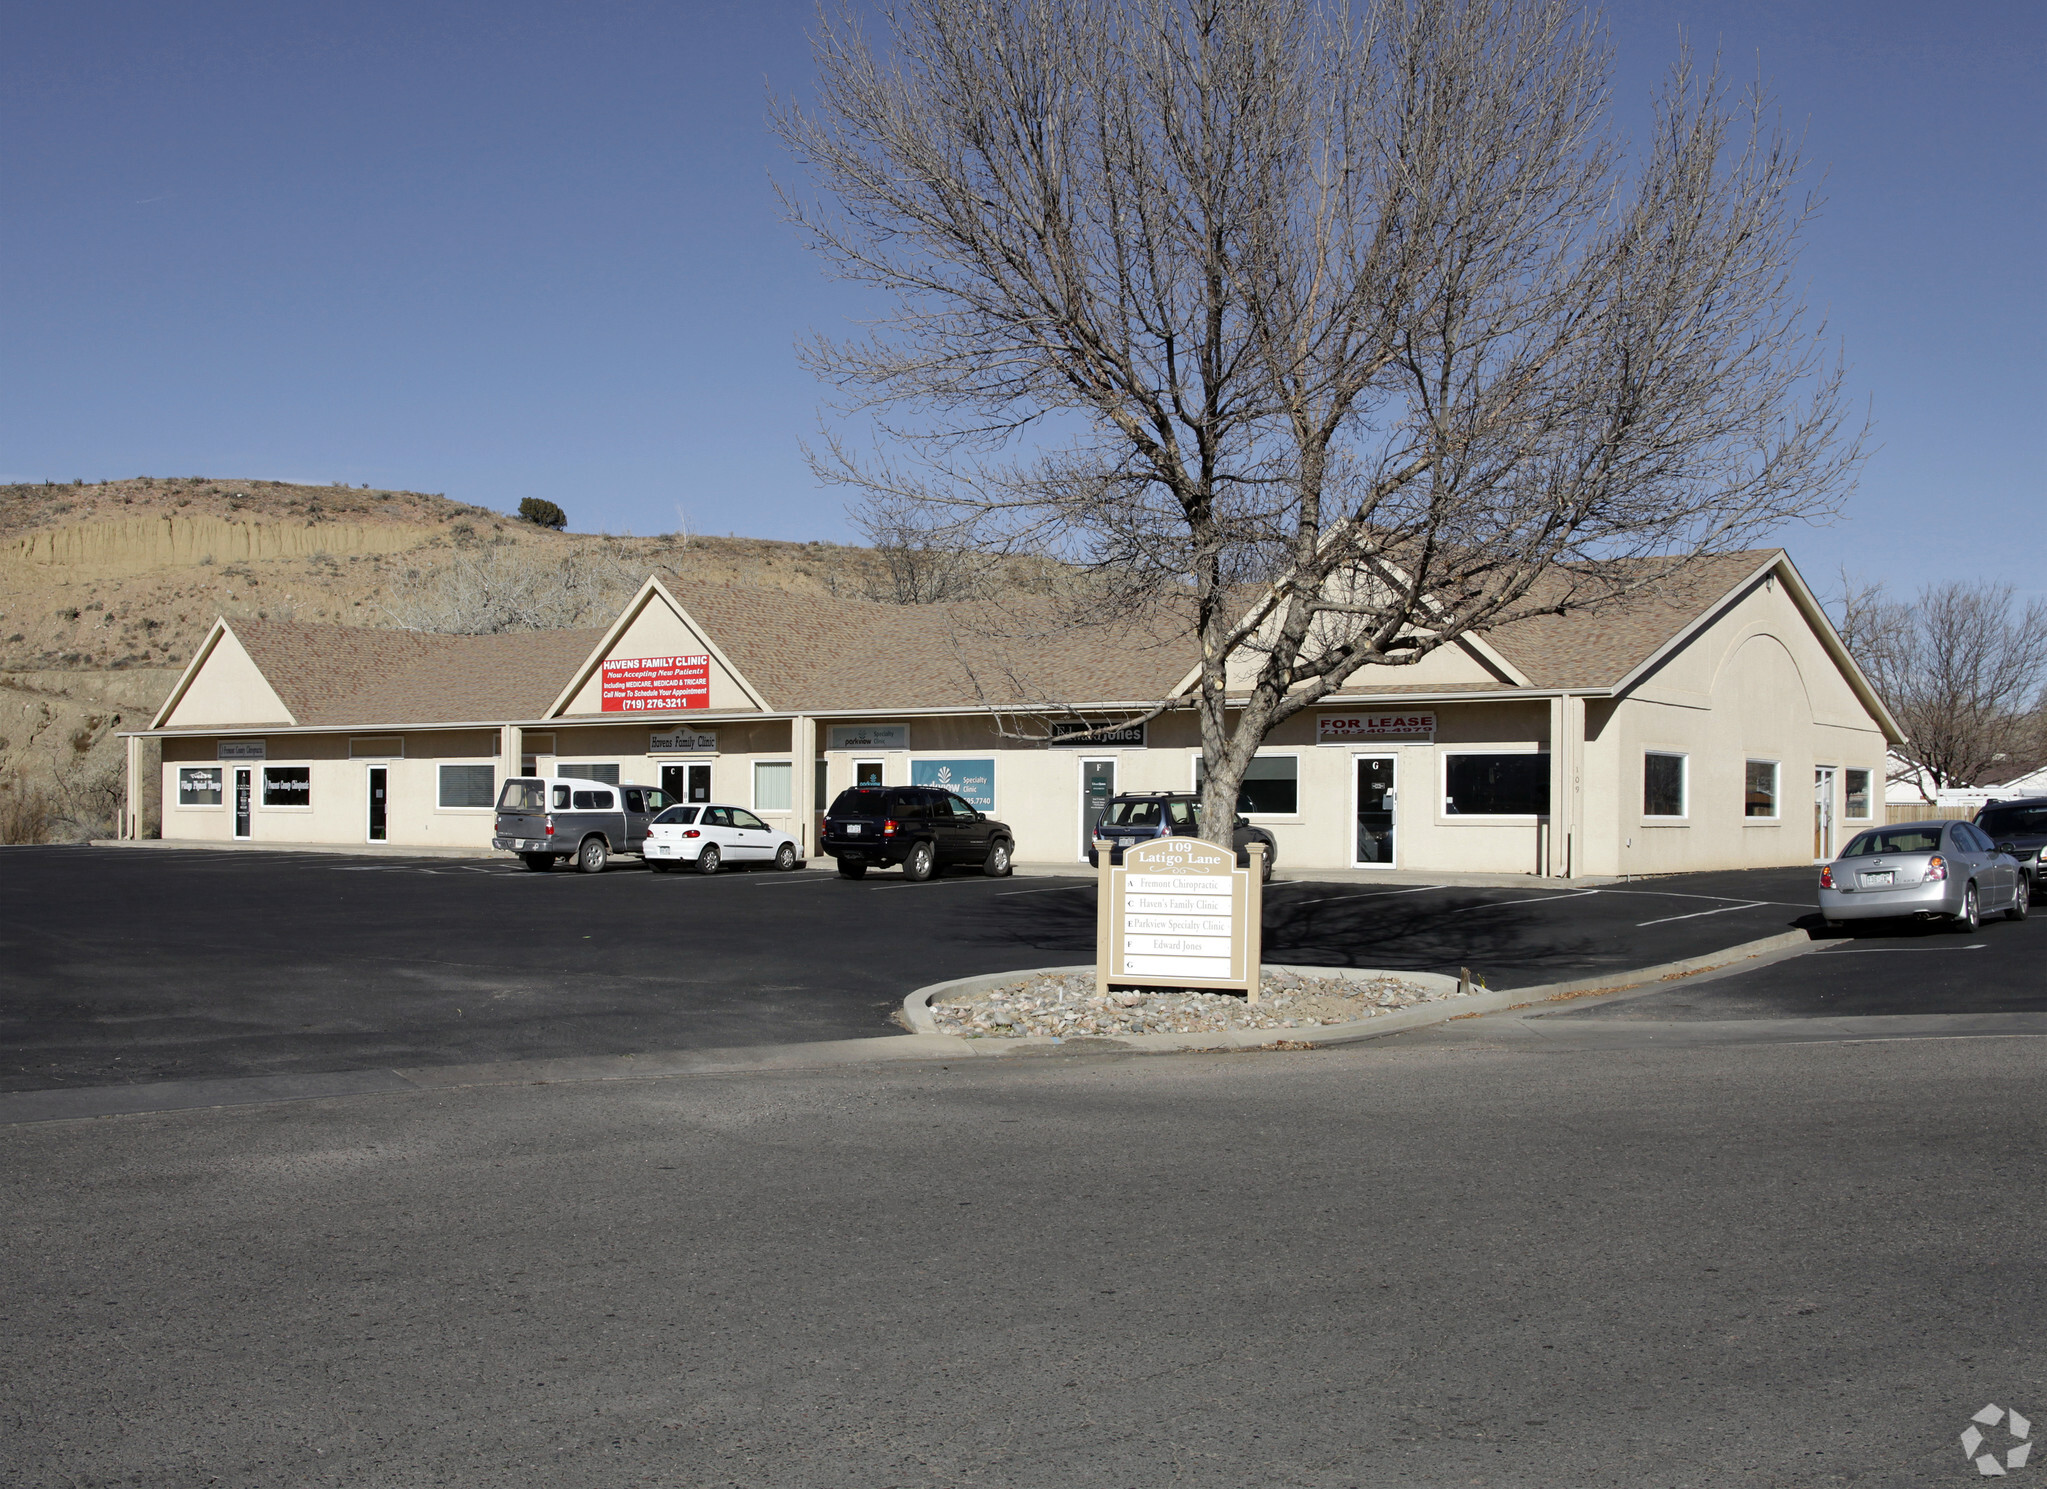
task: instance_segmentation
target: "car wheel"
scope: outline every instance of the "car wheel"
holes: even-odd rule
[[[912,882],[924,882],[932,877],[935,865],[935,854],[929,842],[920,842],[913,845],[903,865],[904,877]]]
[[[795,844],[785,842],[778,848],[773,861],[775,870],[786,872],[794,870],[797,866],[797,856]]]
[[[524,853],[519,856],[527,869],[534,872],[549,872],[554,864],[554,856],[546,853]]]
[[[1090,849],[1086,856],[1086,860],[1091,868],[1099,868],[1099,856],[1097,851]]]
[[[1962,909],[1955,919],[1955,928],[1965,933],[1973,933],[1980,928],[1980,911],[1977,886],[1973,883],[1966,886]]]
[[[608,846],[601,837],[593,836],[582,842],[577,855],[577,868],[585,874],[598,874],[604,870],[608,861]]]
[[[849,862],[841,860],[838,865],[838,872],[840,876],[849,879],[856,880],[864,878],[867,872],[868,865],[864,862]]]
[[[2005,913],[2008,920],[2021,921],[2027,918],[2030,901],[2030,882],[2028,876],[2020,875],[2015,886],[2015,895],[2013,904]]]
[[[1261,872],[1261,883],[1271,883],[1276,863],[1276,845],[1266,841]]]
[[[984,874],[988,877],[1000,878],[1010,876],[1012,869],[1011,846],[1007,841],[997,840],[991,846],[983,866]]]
[[[696,860],[696,867],[698,872],[705,875],[717,874],[721,865],[721,852],[715,844],[706,844],[700,851]]]

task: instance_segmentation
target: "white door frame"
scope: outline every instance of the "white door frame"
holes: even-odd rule
[[[371,830],[370,818],[374,810],[374,790],[373,773],[383,769],[386,779],[385,816],[386,837],[381,841],[389,843],[389,819],[390,799],[389,762],[367,762],[365,766],[365,812],[364,827],[366,844],[379,841],[369,835]],[[438,779],[436,777],[437,797],[438,802]]]
[[[1112,769],[1111,796],[1116,795],[1117,783],[1114,777],[1120,773],[1120,757],[1113,754],[1083,756],[1077,761],[1078,785],[1077,816],[1075,826],[1079,829],[1077,837],[1082,846],[1076,851],[1076,860],[1086,862],[1090,840],[1086,827],[1088,808],[1087,786],[1088,766],[1106,764]]]
[[[1350,867],[1366,869],[1392,869],[1398,867],[1402,851],[1402,836],[1399,830],[1399,799],[1400,757],[1397,752],[1384,750],[1352,752],[1349,757],[1349,792],[1350,808],[1346,829]],[[1357,856],[1357,839],[1359,804],[1358,766],[1361,761],[1386,759],[1391,765],[1394,796],[1394,804],[1392,809],[1394,853],[1392,858],[1386,862],[1362,861]]]
[[[1838,821],[1838,811],[1836,801],[1839,770],[1837,766],[1816,764],[1814,768],[1815,845],[1818,850],[1814,862],[1831,862],[1836,845]],[[1824,807],[1823,818],[1818,812]]]

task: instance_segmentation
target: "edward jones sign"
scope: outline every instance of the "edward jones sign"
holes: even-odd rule
[[[605,712],[652,712],[709,708],[709,654],[689,655],[615,660],[601,664],[601,709]]]
[[[1348,712],[1318,715],[1316,743],[1324,745],[1379,741],[1431,741],[1435,732],[1436,720],[1434,713],[1389,713]]]

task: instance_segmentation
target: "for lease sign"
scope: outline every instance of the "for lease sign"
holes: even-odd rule
[[[1318,715],[1317,744],[1340,744],[1359,741],[1432,739],[1436,723],[1434,712],[1418,713],[1380,713],[1361,711]]]
[[[607,712],[652,712],[709,707],[709,654],[690,655],[612,660],[601,664],[601,710]]]

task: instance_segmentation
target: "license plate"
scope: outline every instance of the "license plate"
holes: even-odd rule
[[[1865,873],[1860,876],[1860,883],[1865,887],[1891,887],[1894,883],[1894,870],[1881,872]]]
[[[859,835],[865,830],[861,824],[848,824],[845,829],[847,835]]]

